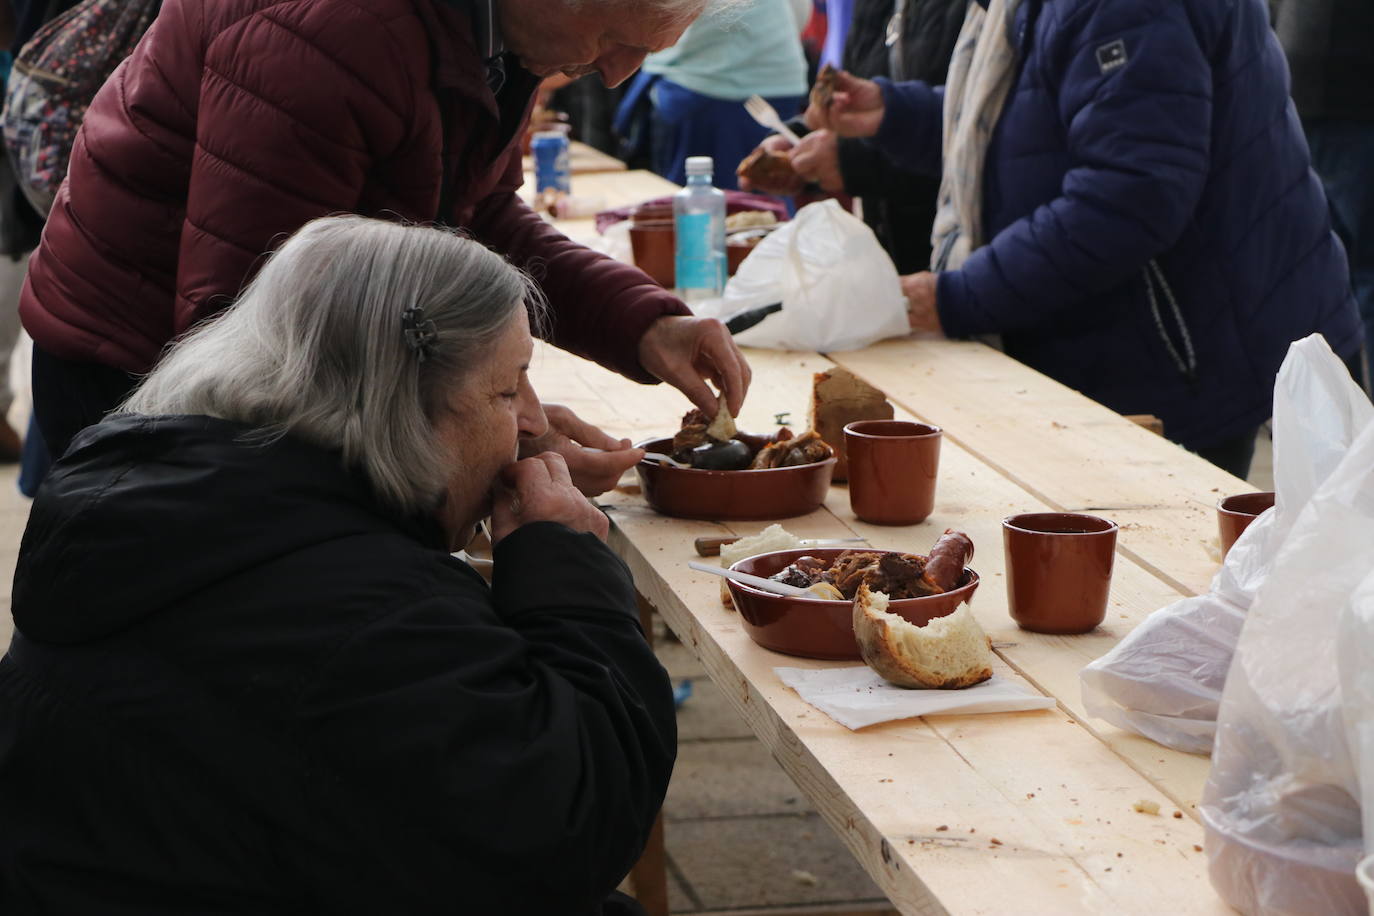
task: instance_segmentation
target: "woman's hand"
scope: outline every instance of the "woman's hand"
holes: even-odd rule
[[[924,271],[899,277],[900,283],[908,304],[908,321],[913,332],[944,336],[936,304],[937,279],[936,274],[929,271]]]
[[[751,370],[728,330],[717,319],[689,316],[665,316],[653,322],[640,340],[638,351],[641,365],[651,374],[681,391],[697,407],[711,417],[717,412],[717,398],[703,379],[708,379],[725,395],[731,415],[738,416],[751,379]]]
[[[592,504],[573,484],[567,465],[562,456],[552,452],[545,452],[533,457],[520,460],[502,469],[500,483],[494,488],[491,521],[491,534],[494,545],[522,525],[543,521],[557,522],[575,531],[591,533],[604,541],[608,535],[609,523],[605,515]]]
[[[807,134],[794,149],[791,156],[791,162],[796,172],[804,178],[820,185],[823,190],[832,193],[844,192],[844,184],[840,169],[838,150],[838,137],[831,130],[821,129]]]
[[[875,135],[881,126],[885,112],[885,105],[881,91],[876,82],[856,77],[841,70],[836,76],[835,89],[829,106],[822,108],[814,104],[808,107],[804,116],[806,123],[813,129],[829,129],[841,137],[867,137]]]
[[[623,473],[643,458],[644,450],[633,447],[629,439],[614,439],[599,428],[581,419],[568,407],[557,404],[544,404],[543,409],[548,422],[548,431],[540,437],[520,440],[520,457],[531,457],[543,452],[555,452],[563,457],[575,486],[586,496],[596,496],[613,488],[618,482]]]

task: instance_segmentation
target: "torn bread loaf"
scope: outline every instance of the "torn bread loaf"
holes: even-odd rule
[[[779,523],[770,525],[757,534],[743,537],[732,543],[722,545],[720,549],[720,561],[723,568],[727,568],[741,559],[763,553],[797,548],[802,546],[801,540],[787,531]],[[734,607],[726,578],[720,581],[720,592],[722,603],[728,607]]]
[[[882,391],[865,382],[846,369],[837,367],[813,376],[813,388],[808,426],[833,447],[837,460],[832,479],[836,481],[847,481],[847,459],[843,429],[846,424],[861,420],[881,420],[894,418],[894,407],[886,400]]]
[[[970,687],[992,676],[992,655],[988,639],[965,603],[951,614],[931,620],[924,626],[917,626],[888,611],[889,597],[880,591],[870,591],[865,584],[858,591],[853,607],[854,632],[864,661],[887,681],[901,687],[953,689]]]

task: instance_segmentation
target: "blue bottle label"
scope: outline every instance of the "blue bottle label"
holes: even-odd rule
[[[712,215],[708,213],[685,213],[675,216],[676,251],[675,266],[677,288],[720,290],[718,257],[712,245]]]

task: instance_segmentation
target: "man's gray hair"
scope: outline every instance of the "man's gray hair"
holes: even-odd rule
[[[361,468],[383,500],[406,513],[433,508],[453,467],[436,442],[432,424],[446,408],[452,393],[521,308],[528,306],[536,328],[543,317],[543,299],[529,277],[481,245],[450,231],[352,216],[315,219],[287,240],[270,258],[233,306],[180,339],[121,407],[121,412],[149,415],[205,415],[255,426],[268,438],[288,434],[341,453],[346,466]],[[402,314],[416,306],[435,329],[433,346],[425,359],[407,344]]]
[[[754,0],[564,0],[569,6],[580,7],[592,5],[621,4],[656,10],[669,17],[686,16],[696,17],[707,12],[719,13],[729,10],[737,10],[750,4]]]

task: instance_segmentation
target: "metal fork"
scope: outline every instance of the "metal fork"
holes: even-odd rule
[[[800,142],[800,137],[784,123],[773,107],[762,97],[756,94],[745,100],[744,105],[749,115],[758,123],[775,131],[786,138],[794,145]]]

